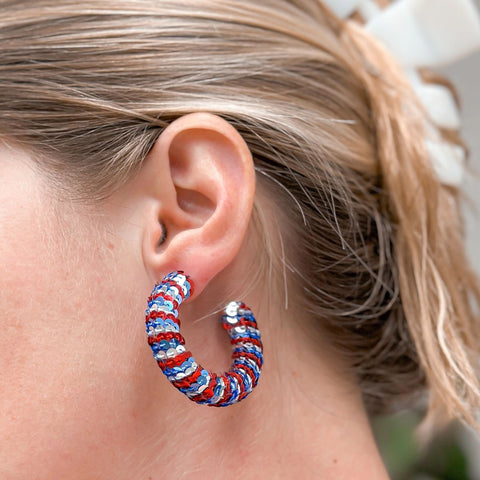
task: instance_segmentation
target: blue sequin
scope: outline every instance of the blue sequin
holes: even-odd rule
[[[247,331],[242,333],[236,332],[232,329],[229,333],[230,333],[230,337],[233,339],[239,339],[243,338],[246,339],[250,339],[252,338],[258,340],[261,338],[259,334]]]
[[[209,377],[209,373],[205,370],[202,370],[201,373],[202,374],[198,377],[197,382],[200,385],[206,385],[208,382]]]
[[[219,383],[219,379],[217,379],[217,383],[213,390],[215,395],[215,396],[219,396],[222,392],[222,389],[224,392],[225,388],[223,384]]]
[[[168,376],[174,376],[178,373],[185,373],[185,371],[189,368],[193,367],[194,362],[196,361],[191,357],[190,357],[181,364],[180,366],[167,369],[164,370],[164,374]]]

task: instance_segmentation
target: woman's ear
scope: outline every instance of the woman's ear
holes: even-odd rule
[[[255,192],[255,172],[251,154],[244,140],[235,128],[222,118],[208,113],[194,113],[177,118],[162,133],[148,156],[135,182],[149,199],[145,204],[147,211],[144,217],[142,250],[145,267],[156,282],[173,270],[183,270],[194,279],[195,287],[194,297],[201,292],[208,282],[234,259],[240,248],[247,230],[252,211]],[[159,244],[162,234],[162,223],[166,230],[166,241]]]

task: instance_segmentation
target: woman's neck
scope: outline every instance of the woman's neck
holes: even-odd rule
[[[149,394],[152,399],[144,413],[149,419],[141,446],[142,470],[135,469],[124,479],[226,479],[316,478],[324,480],[347,478],[351,480],[387,480],[388,476],[377,449],[362,401],[360,392],[351,376],[339,368],[339,360],[325,353],[328,349],[312,348],[311,342],[299,329],[279,328],[283,324],[277,311],[276,320],[276,329],[264,322],[263,340],[266,360],[259,384],[250,397],[236,405],[225,408],[215,408],[197,405],[184,398],[160,377],[152,389],[162,389]],[[217,357],[206,358],[204,362],[221,363],[221,357],[226,356],[224,332],[213,338],[195,338],[194,330],[199,331],[198,323],[189,327],[188,337],[198,344],[198,352],[207,340],[211,351],[212,342],[218,342]],[[191,304],[191,315],[199,309]]]

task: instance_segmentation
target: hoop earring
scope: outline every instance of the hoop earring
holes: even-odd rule
[[[185,340],[180,333],[180,321],[178,317],[178,308],[183,301],[187,300],[193,291],[194,285],[190,277],[181,271],[175,271],[165,276],[162,282],[156,284],[148,301],[148,307],[146,311],[146,328],[149,345],[160,368],[172,385],[194,402],[219,407],[229,406],[242,400],[250,393],[257,384],[263,363],[263,346],[255,318],[249,308],[243,302],[231,302],[224,308],[224,314],[219,318],[230,337],[233,348],[232,358],[233,362],[229,371],[220,375],[209,372],[196,363],[191,353],[185,347]]]

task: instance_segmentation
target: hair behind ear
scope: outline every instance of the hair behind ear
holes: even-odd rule
[[[388,54],[359,28],[349,23],[346,30],[351,47],[358,51],[358,57],[369,64],[369,69],[363,68],[363,80],[369,96],[376,136],[377,152],[387,211],[397,225],[393,252],[398,274],[402,307],[429,390],[429,407],[424,426],[442,423],[458,416],[480,429],[476,414],[480,405],[480,388],[476,368],[480,333],[478,319],[471,301],[478,305],[480,300],[480,288],[477,277],[470,268],[463,242],[457,190],[440,184],[432,167],[425,145],[425,117],[404,73]],[[368,70],[375,69],[382,75],[371,75]]]

